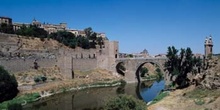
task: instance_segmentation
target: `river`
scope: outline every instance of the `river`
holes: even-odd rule
[[[76,91],[71,91],[59,94],[54,95],[47,98],[44,98],[39,101],[24,106],[23,110],[97,110],[103,107],[104,106],[104,102],[108,100],[110,98],[118,95],[119,94],[127,94],[143,100],[147,102],[151,101],[163,88],[164,90],[164,82],[163,80],[159,82],[155,81],[151,81],[143,82],[140,84],[135,83],[131,84],[126,84],[125,86],[115,87],[97,88],[93,88]]]

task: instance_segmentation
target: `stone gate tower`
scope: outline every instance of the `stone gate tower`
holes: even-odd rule
[[[205,45],[205,58],[206,58],[210,55],[212,55],[213,51],[213,44],[212,37],[210,34],[210,37],[206,37],[204,47]]]

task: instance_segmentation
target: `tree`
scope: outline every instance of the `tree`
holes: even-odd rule
[[[173,45],[172,47],[168,47],[168,51],[166,57],[167,55],[168,60],[169,61],[165,62],[165,67],[171,76],[170,79],[172,82],[173,76],[176,76],[176,78],[173,82],[173,84],[176,84],[178,88],[180,88],[185,87],[189,85],[189,79],[187,78],[187,74],[193,71],[193,66],[194,66],[199,63],[197,60],[193,60],[193,56],[192,52],[190,48],[184,49],[181,48],[180,54],[178,56],[178,51]]]
[[[141,77],[144,77],[147,72],[148,74],[149,69],[148,71],[148,68],[144,67],[141,67],[140,71],[141,75]]]
[[[9,100],[15,97],[19,91],[18,90],[17,88],[18,86],[17,82],[14,76],[15,75],[10,75],[1,65],[0,67],[0,103],[4,101]]]
[[[103,44],[104,46],[104,41],[102,37],[98,37],[97,39],[97,43],[100,47],[101,49]]]
[[[87,27],[89,28],[85,28],[84,31],[86,35],[87,39],[88,38],[92,35],[93,32],[91,27]]]
[[[31,25],[28,27],[24,25],[22,25],[21,28],[16,31],[16,34],[26,36],[30,36],[37,37],[42,39],[47,37],[48,35],[47,31],[43,30],[45,29],[40,28],[35,25]]]
[[[0,32],[5,33],[13,34],[14,33],[13,28],[14,27],[10,24],[3,23],[1,24],[0,25]]]

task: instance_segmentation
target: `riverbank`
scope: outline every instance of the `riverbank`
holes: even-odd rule
[[[1,109],[6,109],[8,105],[13,105],[14,103],[17,107],[16,103],[24,105],[38,100],[41,98],[45,97],[49,97],[49,96],[61,93],[68,91],[81,90],[81,89],[92,88],[103,87],[118,86],[122,84],[123,83],[125,83],[120,76],[116,76],[114,75],[110,72],[106,70],[98,69],[90,71],[83,72],[77,71],[76,70],[75,76],[77,76],[73,79],[64,79],[56,81],[47,82],[33,85],[32,84],[33,88],[29,90],[20,90],[20,91],[17,97],[12,100],[1,103],[0,106]],[[24,73],[27,74],[29,73]]]
[[[220,104],[219,106],[220,100],[220,91],[219,89],[215,90],[208,90],[196,88],[195,86],[190,86],[190,87],[183,89],[170,92],[168,96],[164,97],[162,100],[157,102],[158,103],[153,104],[148,107],[148,110],[219,110],[220,108]]]

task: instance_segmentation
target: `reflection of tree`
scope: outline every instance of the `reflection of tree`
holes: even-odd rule
[[[145,88],[151,88],[154,82],[155,81],[149,81],[145,82],[141,82],[140,88],[142,89]]]
[[[123,84],[119,86],[116,91],[117,94],[125,94],[125,85],[127,84]]]

